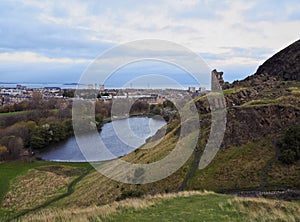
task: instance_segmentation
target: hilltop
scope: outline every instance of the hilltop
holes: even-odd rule
[[[287,47],[283,49],[268,59],[257,69],[256,73],[240,81],[236,81],[231,84],[231,87],[242,85],[255,86],[259,85],[267,81],[300,81],[300,40],[296,41]]]
[[[258,69],[254,76],[265,75],[276,77],[280,80],[289,81],[300,81],[300,39],[289,46],[277,53],[261,65]]]

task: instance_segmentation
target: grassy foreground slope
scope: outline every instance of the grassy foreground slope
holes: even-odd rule
[[[300,203],[271,200],[256,198],[244,198],[218,194],[210,192],[199,192],[191,191],[189,192],[182,192],[174,194],[168,194],[152,196],[148,196],[138,199],[128,199],[106,205],[98,206],[95,205],[83,208],[50,208],[42,210],[38,212],[34,212],[21,218],[21,221],[113,221],[196,221],[274,221],[300,221]]]
[[[3,219],[11,218],[17,215],[25,214],[33,209],[45,206],[52,201],[61,197],[63,197],[70,191],[70,187],[75,180],[88,172],[91,167],[86,163],[61,163],[41,161],[28,162],[26,161],[15,161],[11,162],[6,162],[0,163],[0,221],[6,221]]]

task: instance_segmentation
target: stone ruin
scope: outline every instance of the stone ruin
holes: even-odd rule
[[[211,83],[211,90],[213,91],[222,90],[222,88],[224,84],[223,74],[225,73],[222,72],[218,72],[215,68],[211,73],[212,78]]]

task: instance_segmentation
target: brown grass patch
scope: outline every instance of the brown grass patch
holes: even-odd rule
[[[48,166],[29,170],[24,176],[20,176],[11,182],[10,191],[6,195],[3,202],[2,207],[9,210],[14,210],[19,211],[27,209],[31,209],[42,204],[47,201],[50,200],[67,191],[67,186],[79,172],[78,170],[71,167],[53,166]]]
[[[300,204],[278,200],[273,200],[261,198],[246,198],[236,197],[236,198],[228,200],[228,205],[233,207],[251,218],[250,221],[258,221],[262,222],[273,221],[280,221],[295,222],[300,221]],[[223,207],[225,206],[220,206]]]

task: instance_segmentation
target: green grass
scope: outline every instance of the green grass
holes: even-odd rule
[[[0,113],[0,117],[8,116],[22,113],[27,112],[25,111],[20,111],[18,112],[12,112],[4,113]]]
[[[276,104],[277,103],[276,99],[258,99],[256,100],[252,100],[248,102],[241,105],[242,106],[246,106],[244,107],[251,106],[263,105],[267,105]]]
[[[25,175],[29,170],[44,166],[48,166],[52,165],[61,166],[61,165],[66,166],[79,167],[83,167],[87,168],[91,166],[87,163],[60,163],[56,162],[36,161],[31,162],[19,161],[15,161],[11,162],[4,162],[0,163],[0,218],[4,216],[3,215],[7,213],[8,211],[1,208],[3,200],[6,194],[9,190],[11,185],[11,182],[15,180],[18,177]]]
[[[285,96],[281,96],[277,98],[271,99],[262,99],[252,100],[241,105],[242,107],[257,106],[263,106],[278,105],[291,106],[300,108],[298,103],[299,99],[299,95],[295,95],[297,94],[295,92],[294,95]]]
[[[300,188],[300,172],[299,174],[300,166],[300,160],[294,164],[288,165],[280,163],[282,162],[277,161],[273,164],[268,174],[267,183],[273,185],[271,184],[276,184],[284,186],[288,186],[294,188]]]
[[[52,112],[54,113],[58,113],[59,111],[59,109],[53,109]]]
[[[275,152],[272,147],[271,138],[266,138],[256,142],[249,142],[246,144],[239,147],[231,147],[225,150],[220,150],[210,164],[204,170],[197,170],[195,174],[188,183],[188,189],[195,190],[200,190],[204,189],[216,191],[220,191],[230,189],[251,189],[260,186],[262,170],[267,163],[275,154]]]
[[[25,173],[30,169],[40,166],[44,165],[46,163],[42,162],[34,162],[30,163],[21,161],[16,161],[12,162],[0,163],[0,173],[1,177],[0,184],[0,203],[1,205],[4,195],[8,192],[9,186],[10,181],[15,178],[19,175],[21,175]]]
[[[120,207],[118,212],[109,216],[95,215],[87,217],[87,221],[123,221],[121,222],[134,221],[148,222],[157,221],[205,221],[209,222],[220,221],[228,221],[232,222],[237,221],[299,221],[300,217],[300,204],[281,201],[277,201],[260,198],[240,198],[217,194],[197,194],[186,196],[178,196],[174,198],[167,197],[159,199],[154,204],[139,208],[134,204],[132,208]]]
[[[10,112],[4,113],[0,113],[0,117],[8,116],[18,114],[25,113],[29,111],[17,111],[15,112]],[[54,114],[59,112],[59,109],[53,109],[52,111]]]
[[[249,87],[240,87],[236,88],[232,88],[224,90],[223,91],[224,96],[226,96],[230,95],[234,93],[237,93],[243,90],[247,90]]]
[[[251,190],[261,186],[262,182],[262,172],[268,161],[275,156],[275,151],[272,145],[272,137],[268,137],[255,142],[250,142],[238,147],[231,147],[225,150],[220,150],[215,158],[205,169],[196,171],[195,174],[188,182],[187,190],[204,190],[202,189],[217,191],[240,189],[247,189]],[[124,192],[134,190],[138,190],[145,194],[151,194],[167,192],[174,192],[178,190],[190,169],[191,164],[193,160],[193,155],[186,164],[179,170],[168,178],[151,184],[141,185],[131,185],[119,183],[111,180],[100,174],[96,170],[90,173],[75,185],[74,189],[74,193],[63,199],[55,203],[55,207],[68,207],[89,206],[95,204],[107,204],[112,202]],[[156,161],[169,153],[166,152],[172,150],[176,137],[170,133],[165,141],[164,140],[156,147],[144,150],[140,149],[123,158],[127,161],[143,163]],[[297,186],[297,169],[295,168],[290,176],[294,185]],[[271,173],[267,179],[267,188],[270,184],[276,188],[276,181],[270,179]],[[279,178],[276,171],[272,178]],[[279,168],[275,165],[275,169]]]
[[[172,199],[163,200],[158,204],[141,210],[127,209],[122,212],[116,215],[106,219],[104,217],[104,221],[120,221],[124,222],[128,221],[143,221],[147,222],[158,221],[196,221],[194,222],[203,221],[241,221],[243,217],[235,208],[231,207],[224,207],[222,210],[220,206],[222,204],[226,204],[227,200],[233,198],[228,196],[223,195],[211,194],[204,195],[185,197],[179,197]]]
[[[143,222],[152,221],[219,221],[271,221],[300,221],[300,203],[296,202],[290,202],[275,200],[270,200],[262,198],[244,198],[218,194],[211,192],[204,192],[191,191],[151,196],[146,196],[142,198],[135,199],[128,199],[99,206],[91,205],[83,207],[71,208],[55,208],[55,207],[43,209],[29,214],[22,217],[20,221],[46,221],[50,222],[63,221],[104,221],[108,222],[119,221],[125,222],[130,221],[139,221]]]

